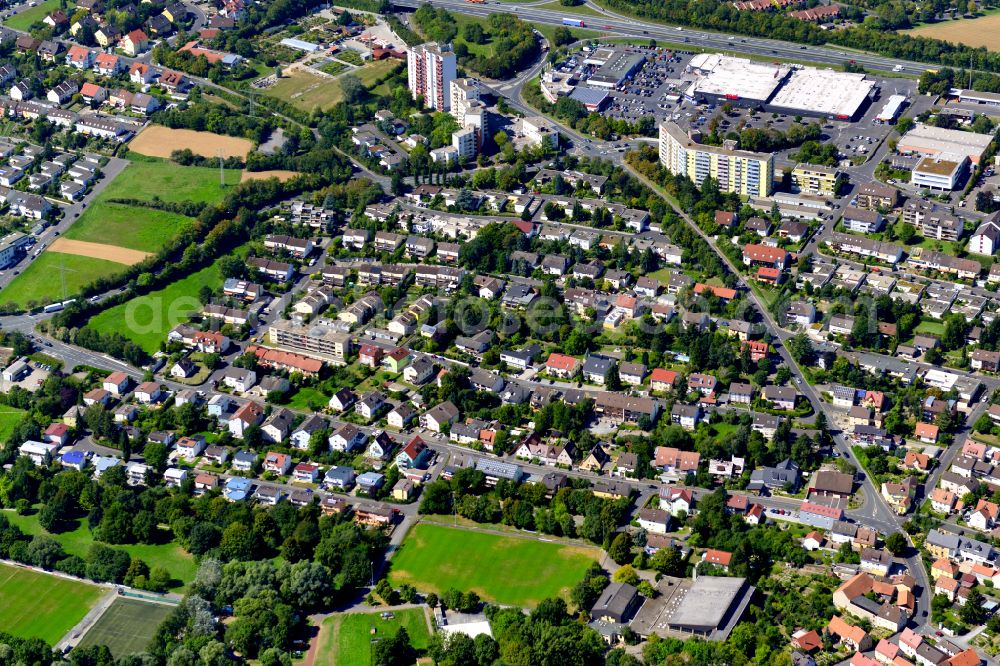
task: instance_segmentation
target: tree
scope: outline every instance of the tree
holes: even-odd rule
[[[974,626],[982,624],[986,619],[987,612],[983,605],[984,598],[981,592],[974,587],[969,593],[965,604],[960,607],[959,614],[960,619],[965,623]]]
[[[632,585],[636,585],[639,581],[638,575],[631,564],[625,564],[615,571],[613,577],[613,582],[626,583]]]
[[[604,380],[606,389],[610,391],[619,391],[623,388],[617,363],[612,362],[605,374]]]
[[[558,26],[553,33],[553,40],[556,47],[571,43],[575,41],[572,31],[568,28],[564,26]]]
[[[615,537],[608,550],[608,554],[617,564],[625,564],[632,561],[631,550],[631,542],[627,534],[620,532]]]
[[[487,40],[486,34],[481,25],[477,23],[467,23],[463,29],[463,36],[466,41],[476,44],[484,44]]]
[[[352,74],[346,74],[340,77],[340,86],[346,102],[350,104],[355,104],[363,101],[367,93],[364,85],[358,77]]]
[[[886,538],[885,543],[886,548],[895,556],[901,556],[908,550],[908,543],[904,535],[899,532],[894,532]]]

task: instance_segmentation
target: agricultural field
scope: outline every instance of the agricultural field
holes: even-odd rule
[[[141,131],[129,144],[129,150],[151,157],[170,158],[173,151],[186,149],[203,157],[213,158],[218,156],[220,151],[225,158],[234,157],[245,158],[254,146],[252,141],[244,138],[221,135],[210,132],[168,127],[157,125],[150,125]]]
[[[369,666],[371,659],[372,628],[376,629],[374,637],[391,637],[402,627],[406,628],[414,648],[418,650],[426,649],[429,645],[430,636],[426,612],[422,607],[403,610],[390,610],[394,617],[390,619],[382,619],[379,613],[360,614],[356,613],[332,615],[323,621],[322,633],[314,664],[318,666]]]
[[[108,185],[97,200],[99,202],[117,198],[127,199],[153,200],[157,198],[169,202],[184,202],[189,201],[211,203],[221,200],[226,191],[220,187],[219,169],[215,168],[186,166],[155,158],[136,158],[131,154],[132,163]],[[228,169],[224,171],[226,185],[235,185],[240,182],[241,169]]]
[[[12,303],[22,308],[33,302],[40,304],[62,299],[62,274],[65,278],[66,294],[69,298],[83,287],[101,277],[118,273],[126,268],[122,263],[76,255],[45,251],[35,259],[7,286],[0,291],[0,303]]]
[[[115,245],[70,239],[63,237],[55,240],[48,248],[49,252],[80,256],[107,260],[129,266],[139,263],[149,257],[150,253],[144,251],[126,248]]]
[[[99,243],[109,243],[131,249],[154,253],[179,234],[193,220],[185,216],[167,211],[145,208],[139,209],[135,207],[98,200],[90,206],[76,222],[63,234],[62,238]]]
[[[99,313],[89,320],[88,326],[103,333],[121,333],[136,343],[147,352],[155,353],[168,332],[175,326],[188,320],[192,313],[200,311],[201,305],[198,301],[199,290],[204,286],[215,288],[220,286],[224,280],[216,263],[175,282],[166,287]]]
[[[924,25],[907,31],[908,34],[937,39],[963,44],[973,47],[985,47],[990,50],[1000,50],[1000,12],[973,19],[965,19],[945,21],[939,23]]]
[[[6,444],[16,426],[23,417],[26,412],[23,410],[7,406],[3,406],[0,410],[0,444]]]
[[[162,567],[170,573],[174,585],[182,589],[193,580],[197,571],[197,564],[194,558],[176,543],[168,540],[170,533],[162,533],[163,538],[162,543],[117,545],[113,547],[127,551],[131,555],[145,561],[151,567]],[[37,512],[27,515],[19,515],[12,511],[5,511],[1,514],[6,516],[10,522],[26,534],[31,535],[45,534],[60,542],[67,553],[85,557],[95,540],[84,521],[79,521],[76,528],[55,534],[49,533],[39,525]],[[0,604],[0,626],[2,626],[2,604]],[[4,586],[0,582],[0,590]]]
[[[8,27],[12,29],[26,32],[34,23],[42,21],[46,15],[60,8],[60,0],[45,0],[39,3],[34,7],[25,7],[19,10],[18,13],[8,18],[4,23]]]
[[[243,171],[241,179],[241,182],[246,182],[254,180],[266,180],[272,178],[277,178],[281,181],[284,182],[298,175],[296,171],[282,170],[269,170],[256,172],[248,171]]]
[[[124,267],[144,258],[140,253],[155,253],[192,221],[185,216],[161,210],[112,203],[111,199],[129,199],[211,203],[220,201],[226,191],[220,185],[219,169],[185,166],[164,160],[133,154],[133,162],[115,178],[62,237],[68,240],[102,244],[105,248],[62,243],[63,251],[53,251],[49,248],[27,266],[0,294],[0,303],[12,303],[22,308],[31,303],[41,304],[63,300],[62,271],[65,275],[66,297],[71,297],[96,279],[121,273]],[[226,169],[224,174],[227,187],[241,183],[242,170]],[[132,251],[115,251],[121,248]]]
[[[173,606],[124,597],[118,597],[85,634],[77,647],[86,647],[94,645],[107,645],[116,660],[132,654],[143,652],[152,640],[158,627],[174,608]]]
[[[17,636],[41,638],[51,645],[55,644],[88,613],[106,591],[99,586],[6,565],[0,565],[0,628]]]
[[[567,597],[571,587],[581,580],[590,564],[601,556],[599,549],[536,540],[425,524],[419,524],[413,528],[392,560],[390,579],[394,585],[409,583],[421,591],[440,593],[449,588],[475,591],[483,600],[524,607],[534,607],[543,599],[558,596]],[[481,567],[482,562],[500,562],[502,566]]]

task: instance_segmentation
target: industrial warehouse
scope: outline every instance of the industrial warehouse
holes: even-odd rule
[[[877,93],[877,83],[863,74],[777,64],[764,64],[741,58],[708,53],[694,56],[689,65],[690,71],[700,76],[691,85],[685,94],[690,100],[717,103],[728,102],[739,106],[760,108],[768,111],[848,120],[857,119]]]

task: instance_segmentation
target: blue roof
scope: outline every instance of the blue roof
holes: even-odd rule
[[[252,482],[248,479],[237,477],[231,477],[226,484],[227,491],[241,491],[248,492],[252,485]]]
[[[62,455],[62,462],[68,464],[82,464],[87,459],[83,451],[72,450]]]
[[[113,456],[95,456],[92,462],[94,467],[98,472],[102,472],[112,467],[116,466],[120,463],[119,459]]]
[[[380,474],[375,472],[366,472],[357,477],[357,480],[360,485],[369,485],[378,483],[382,481],[384,477]]]
[[[224,494],[226,498],[232,501],[241,501],[245,499],[247,495],[247,492],[242,490],[232,490],[228,488],[224,490]]]

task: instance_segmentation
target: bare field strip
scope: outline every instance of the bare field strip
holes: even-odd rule
[[[63,238],[57,238],[47,250],[54,252],[106,260],[130,266],[142,261],[151,255],[150,253],[121,247],[113,245],[74,240]]]
[[[247,182],[253,180],[266,180],[273,177],[279,179],[282,183],[298,175],[298,172],[283,170],[268,170],[259,172],[243,171],[242,173],[241,182]]]
[[[217,157],[221,149],[223,157],[246,157],[253,147],[253,142],[245,138],[225,136],[213,133],[183,129],[175,129],[157,125],[149,125],[137,135],[129,145],[129,149],[141,154],[154,157],[170,158],[172,151],[188,149],[193,153],[205,157]]]

